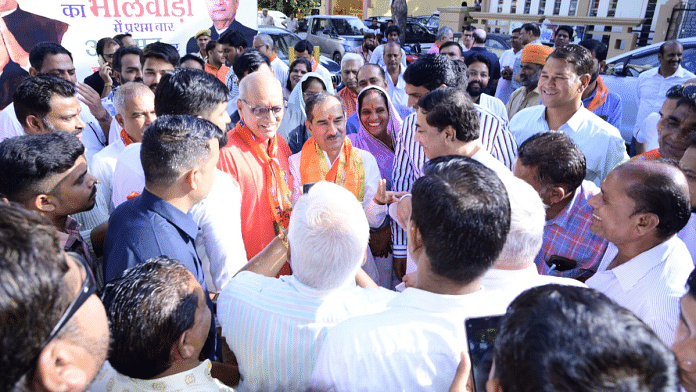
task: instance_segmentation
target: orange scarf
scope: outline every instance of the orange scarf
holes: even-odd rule
[[[234,131],[258,158],[260,158],[264,165],[265,176],[267,180],[267,193],[271,209],[271,213],[274,219],[273,225],[276,235],[282,234],[282,229],[287,229],[290,219],[290,215],[292,207],[291,200],[291,192],[287,184],[287,177],[285,172],[281,167],[277,158],[278,147],[276,135],[270,141],[267,151],[261,148],[259,144],[253,138],[251,130],[240,122],[238,122]]]
[[[129,146],[131,144],[136,142],[132,140],[125,130],[126,129],[122,129],[120,133],[120,136],[125,145],[125,146]]]
[[[316,142],[313,136],[305,142],[302,149],[300,167],[301,180],[303,184],[323,181],[327,181],[335,183],[352,192],[361,203],[365,195],[365,172],[362,159],[357,149],[354,149],[348,137],[345,137],[342,152],[337,160],[330,169],[323,151]]]
[[[318,61],[317,63],[313,57],[311,60],[312,70],[312,72],[316,72],[316,70],[319,64],[318,65]]]
[[[275,60],[276,59],[276,55],[274,51],[273,51],[271,55],[270,60],[271,62]]]
[[[590,111],[594,111],[605,103],[607,99],[608,93],[608,88],[604,84],[600,75],[597,79],[597,84],[594,98],[592,100],[586,108]]]

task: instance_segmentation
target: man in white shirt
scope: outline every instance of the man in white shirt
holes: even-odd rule
[[[540,38],[541,32],[540,27],[533,23],[526,23],[521,26],[520,33],[520,41],[523,47],[529,44],[533,44],[542,45],[542,43],[539,38]],[[521,68],[521,59],[516,57],[512,68],[512,86],[513,90],[517,90],[521,86],[516,80],[518,74]]]
[[[523,46],[520,37],[521,28],[512,29],[510,41],[512,47],[501,54],[499,60],[501,71],[501,78],[498,82],[496,89],[495,97],[507,104],[514,89],[512,85],[513,68],[515,61],[521,57]]]
[[[73,84],[73,89],[77,94],[75,100],[79,106],[78,112],[84,129],[81,140],[86,149],[85,155],[88,163],[91,163],[92,156],[107,145],[108,133],[111,117],[101,104],[100,96],[90,87],[82,83],[78,83],[72,59],[72,54],[63,47],[55,43],[43,42],[33,47],[30,54],[31,66],[29,73],[33,76],[40,74],[52,74]],[[15,104],[10,104],[0,112],[0,141],[6,138],[25,134],[23,127],[15,112]]]
[[[378,45],[373,51],[369,62],[375,64],[382,66],[386,65],[384,61],[384,52],[386,44]],[[401,31],[398,26],[394,25],[387,27],[384,34],[387,39],[387,43],[390,42],[394,42],[399,43],[399,38]],[[401,64],[404,69],[407,65],[406,60],[406,55],[405,51],[401,48]]]
[[[505,106],[501,100],[497,98],[484,93],[488,85],[491,75],[490,61],[485,55],[475,54],[466,58],[467,71],[468,77],[468,84],[466,89],[471,98],[472,102],[488,109],[506,121],[508,120],[508,115]]]
[[[593,208],[593,220],[591,226],[593,233],[607,238],[610,242],[596,273],[586,281],[587,285],[602,292],[621,305],[632,311],[657,333],[666,345],[670,345],[673,340],[679,314],[679,300],[685,292],[685,282],[694,266],[688,251],[683,242],[675,236],[686,224],[690,216],[690,206],[689,189],[684,175],[676,167],[652,161],[633,161],[622,165],[613,170],[602,183],[601,192],[588,201]]]
[[[230,392],[234,390],[211,376],[211,361],[199,359],[210,330],[211,312],[206,303],[206,292],[182,263],[166,256],[158,256],[124,271],[122,275],[108,284],[104,290],[103,299],[109,321],[109,327],[114,344],[107,362],[88,389],[92,391],[121,391],[144,392],[156,390],[188,390]]]
[[[536,133],[557,130],[569,135],[585,155],[587,163],[587,174],[586,179],[598,185],[615,166],[628,159],[624,142],[618,130],[582,106],[582,93],[589,84],[594,67],[594,63],[591,53],[583,47],[576,45],[566,45],[550,54],[542,70],[538,86],[543,104],[520,111],[510,122],[510,130],[519,145]]]
[[[356,286],[356,276],[365,258],[369,235],[369,226],[361,205],[348,190],[329,182],[318,182],[294,204],[287,236],[293,275],[274,278],[281,262],[275,270],[261,268],[267,276],[252,272],[256,269],[254,262],[249,265],[250,271],[243,271],[234,277],[221,293],[218,301],[217,312],[223,335],[238,361],[241,378],[239,389],[256,391],[305,390],[327,332],[336,324],[351,317],[384,311],[387,302],[396,296],[394,292],[381,288],[362,288]]]
[[[253,47],[265,55],[271,60],[271,67],[282,86],[286,86],[289,70],[288,65],[276,56],[274,42],[270,35],[261,33],[256,35],[253,42]]]
[[[294,46],[296,59],[303,58],[307,59],[312,64],[312,72],[315,72],[322,76],[325,82],[326,90],[332,94],[334,90],[331,74],[318,60],[314,58],[314,47],[308,40],[301,40]]]
[[[408,105],[408,95],[406,94],[405,87],[406,83],[403,77],[406,67],[401,65],[401,60],[402,56],[400,46],[397,42],[391,41],[385,44],[384,55],[384,60],[385,64],[384,68],[387,78],[388,85],[387,90],[392,102],[398,107],[403,107]]]
[[[487,290],[498,292],[505,296],[510,302],[522,292],[533,287],[549,284],[558,284],[585,287],[585,285],[574,279],[544,275],[538,274],[535,258],[541,248],[544,234],[545,216],[545,207],[534,188],[522,180],[514,177],[509,177],[503,179],[510,200],[511,212],[510,230],[504,247],[494,266],[485,273],[482,282],[483,287]]]
[[[646,117],[651,113],[659,111],[665,96],[670,87],[684,83],[688,80],[696,77],[693,73],[688,71],[681,67],[681,63],[683,58],[683,45],[677,41],[666,41],[660,47],[658,55],[660,66],[641,73],[638,78],[638,83],[636,89],[636,96],[638,103],[638,108],[634,130],[634,138],[635,138]],[[636,152],[639,153],[645,152],[645,145],[636,145]]]
[[[439,391],[448,390],[466,343],[464,318],[500,314],[507,304],[480,284],[482,276],[494,263],[503,248],[510,224],[510,206],[504,185],[495,173],[478,162],[465,157],[440,157],[429,162],[424,174],[413,186],[413,212],[408,224],[409,252],[418,265],[417,284],[410,287],[389,303],[389,309],[379,314],[356,317],[345,321],[328,332],[311,381],[313,389],[323,391],[381,390],[386,391],[419,390]]]
[[[223,33],[218,41],[222,45],[223,51],[223,55],[229,68],[229,70],[225,78],[225,83],[229,90],[228,101],[228,113],[231,117],[236,108],[236,103],[238,96],[238,81],[233,67],[237,57],[243,53],[247,44],[242,34],[235,31],[228,31]]]
[[[144,83],[130,82],[119,87],[114,95],[114,105],[117,111],[116,118],[120,127],[118,139],[102,150],[93,157],[92,165],[90,171],[100,182],[105,189],[105,195],[109,205],[109,212],[113,211],[113,206],[111,201],[112,191],[112,177],[118,157],[125,147],[133,143],[139,143],[146,127],[157,118],[154,106],[154,94]]]

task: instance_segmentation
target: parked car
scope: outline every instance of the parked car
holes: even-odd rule
[[[510,36],[502,34],[494,33],[488,33],[485,45],[486,49],[494,53],[499,57],[500,57],[503,52],[511,48],[510,40]]]
[[[417,56],[426,53],[435,42],[435,35],[431,32],[421,23],[417,19],[411,18],[407,18],[405,37],[406,42],[401,44],[406,51],[406,47],[411,48],[411,54]],[[378,19],[381,26],[386,26],[387,22],[391,20],[389,17],[379,17]],[[366,26],[371,26],[371,18],[363,20]]]
[[[609,90],[620,95],[622,99],[623,111],[622,123],[620,129],[622,136],[627,143],[631,142],[637,114],[637,104],[636,97],[638,74],[655,67],[659,67],[658,54],[659,48],[662,43],[658,43],[630,51],[621,55],[607,59],[607,65],[601,77]],[[685,49],[681,66],[692,72],[696,72],[696,37],[679,39]]]
[[[320,47],[322,52],[339,64],[345,52],[349,52],[362,44],[365,27],[361,20],[355,16],[333,15],[313,15],[308,18],[308,27],[306,39],[314,45]]]
[[[277,27],[284,28],[283,22],[288,18],[285,14],[279,11],[272,10],[268,10],[268,14],[273,17],[274,21],[274,25]],[[262,21],[263,14],[262,16],[262,11],[258,11],[257,17],[257,21],[259,26],[263,26]]]
[[[302,39],[295,34],[285,29],[269,26],[259,26],[258,31],[261,33],[268,34],[274,41],[276,55],[287,64],[289,56],[288,57],[289,48],[296,46],[294,45]],[[335,62],[328,58],[322,55],[320,58],[320,63],[332,74],[332,81],[335,86],[341,83],[341,75],[340,64]]]

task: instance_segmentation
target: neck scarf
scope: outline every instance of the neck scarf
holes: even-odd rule
[[[289,223],[291,210],[291,192],[287,184],[286,172],[282,169],[277,158],[278,147],[277,142],[277,135],[271,139],[267,150],[264,150],[259,143],[254,140],[251,130],[245,125],[237,124],[234,131],[250,149],[263,163],[266,180],[267,194],[273,218],[273,225],[276,235],[282,233],[281,229],[287,229]]]
[[[132,140],[125,130],[126,129],[122,129],[120,133],[120,136],[125,145],[125,146],[129,146],[131,144],[136,142]]]
[[[587,107],[588,111],[593,111],[598,108],[606,102],[608,94],[608,88],[604,84],[600,75],[597,79],[597,84],[594,98],[592,100]]]
[[[316,72],[316,70],[319,64],[314,58],[311,58],[312,72]]]
[[[323,181],[327,181],[335,183],[350,191],[361,203],[365,195],[365,172],[362,159],[357,149],[354,149],[349,139],[345,138],[342,150],[338,158],[329,169],[328,163],[323,150],[322,151],[313,136],[304,145],[301,152],[300,172],[301,176],[301,180],[303,184]]]
[[[270,59],[271,62],[275,60],[276,59],[276,55],[274,51],[272,51]]]

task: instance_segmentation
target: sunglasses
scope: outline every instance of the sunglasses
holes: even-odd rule
[[[75,263],[85,271],[86,277],[78,294],[68,307],[52,330],[42,347],[46,347],[60,332],[63,329],[70,319],[78,310],[97,290],[97,285],[93,273],[86,260],[79,254],[72,252],[66,253],[77,262]]]

